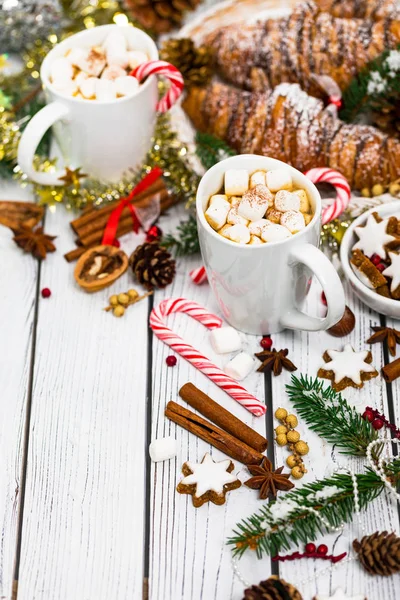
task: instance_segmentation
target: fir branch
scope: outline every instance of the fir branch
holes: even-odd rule
[[[208,169],[220,161],[230,156],[234,156],[237,153],[222,140],[208,133],[203,133],[198,131],[195,138],[196,146],[196,154],[200,160],[205,169]]]
[[[349,474],[335,474],[330,477],[306,484],[301,488],[287,494],[275,501],[265,505],[261,510],[238,523],[228,544],[232,546],[234,554],[240,556],[248,549],[254,549],[260,559],[264,554],[273,556],[283,550],[289,550],[291,546],[316,540],[318,535],[352,521],[355,508],[353,482]],[[361,510],[382,493],[385,487],[383,481],[372,470],[367,469],[366,473],[356,475],[360,506]],[[396,459],[387,466],[387,470],[392,474],[392,480],[396,486],[400,478],[400,459]],[[312,511],[316,511],[329,525],[324,524],[322,520]],[[292,509],[289,515],[285,509],[291,503]],[[273,508],[278,504],[279,510]],[[328,490],[333,486],[333,490]]]
[[[365,456],[368,445],[377,438],[378,434],[369,421],[362,418],[355,408],[351,407],[343,397],[329,386],[325,387],[317,378],[312,379],[306,375],[300,375],[300,379],[292,374],[291,385],[286,385],[286,391],[296,410],[310,428],[330,443],[339,446],[341,454],[348,454],[358,456]],[[381,451],[380,445],[375,451],[375,455],[379,455]]]
[[[177,257],[195,254],[200,251],[196,218],[192,215],[185,221],[181,221],[177,228],[177,235],[168,234],[161,240],[160,244],[166,248],[172,249]]]

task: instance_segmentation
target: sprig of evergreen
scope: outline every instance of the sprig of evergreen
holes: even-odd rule
[[[291,384],[286,386],[286,391],[296,410],[310,428],[330,443],[339,447],[341,453],[359,456],[365,456],[368,445],[377,438],[378,434],[369,421],[362,418],[355,408],[351,407],[342,395],[334,390],[329,386],[325,386],[316,378],[312,378],[305,375],[298,377],[292,375]],[[375,448],[375,454],[380,454],[380,447]]]
[[[352,521],[355,509],[353,481],[350,475],[338,473],[326,478],[305,485],[301,488],[286,494],[282,498],[265,505],[256,513],[238,523],[232,537],[228,540],[228,544],[232,546],[234,554],[240,556],[248,549],[255,550],[259,559],[265,554],[273,556],[283,549],[288,550],[294,545],[303,544],[317,539],[318,535]],[[360,506],[361,510],[384,491],[385,486],[382,480],[372,470],[367,469],[365,473],[356,475]],[[395,486],[400,479],[400,459],[395,459],[386,467]],[[282,503],[279,512],[284,517],[277,519],[272,507],[278,503]],[[295,504],[289,515],[284,515],[285,505],[288,501]],[[334,485],[333,494],[322,500],[325,490]],[[314,510],[328,523],[329,527],[316,515]],[[322,496],[318,496],[318,492],[322,492]]]
[[[230,156],[236,155],[236,152],[222,140],[208,133],[197,132],[195,137],[196,147],[196,154],[205,168],[208,169],[220,161]]]
[[[167,234],[161,241],[160,244],[166,248],[173,250],[176,256],[180,257],[183,256],[195,254],[200,252],[196,218],[191,214],[188,219],[180,222],[180,223],[177,227],[177,231],[175,235],[171,234]]]

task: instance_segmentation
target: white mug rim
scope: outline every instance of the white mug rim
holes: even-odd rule
[[[314,183],[301,172],[290,165],[279,160],[271,157],[253,154],[242,154],[229,157],[217,163],[207,170],[201,179],[197,189],[196,200],[196,208],[197,216],[201,224],[205,229],[207,233],[224,244],[249,251],[259,251],[271,246],[275,246],[292,242],[295,240],[299,240],[305,235],[308,228],[315,224],[321,217],[322,203],[320,194]],[[313,191],[316,206],[313,218],[303,229],[290,237],[283,240],[254,245],[246,244],[240,244],[230,240],[221,235],[210,226],[205,217],[205,213],[202,204],[201,191],[205,184],[216,171],[220,171],[222,165],[227,166],[221,170],[226,171],[229,163],[240,161],[242,158],[246,162],[249,158],[258,160],[263,159],[271,163],[277,164],[277,168],[281,166],[288,168],[300,176],[300,180],[304,178]]]
[[[151,37],[140,29],[133,26],[127,25],[107,24],[84,30],[77,33],[56,44],[48,53],[43,60],[40,70],[40,78],[43,85],[56,97],[58,101],[66,101],[80,104],[84,103],[93,106],[100,106],[111,105],[117,103],[127,102],[133,98],[137,98],[140,94],[146,90],[154,78],[154,75],[149,76],[146,80],[139,88],[135,94],[111,100],[101,101],[63,95],[56,89],[50,81],[48,76],[43,72],[47,69],[47,65],[51,60],[52,54],[63,45],[68,46],[68,42],[77,37],[84,37],[89,36],[92,31],[117,27],[121,29],[126,29],[133,30],[141,36],[145,37],[150,43],[154,57],[151,57],[151,60],[158,60],[158,49]]]

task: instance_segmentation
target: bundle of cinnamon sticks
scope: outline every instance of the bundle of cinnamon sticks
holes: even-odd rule
[[[165,412],[166,417],[223,452],[233,459],[247,465],[260,464],[264,457],[262,453],[266,450],[268,443],[267,439],[254,430],[221,406],[192,384],[187,382],[180,390],[179,394],[188,404],[210,420],[206,420],[189,410],[172,401],[168,402]]]
[[[87,249],[101,244],[105,228],[111,213],[118,206],[119,200],[106,205],[102,209],[90,208],[83,212],[81,216],[70,223],[71,227],[77,235],[76,243],[77,247],[63,256],[69,262],[77,260]],[[143,192],[136,195],[132,201],[132,205],[137,208],[144,209],[157,199],[160,203],[160,209],[162,213],[177,202],[177,198],[169,193],[162,178],[160,178]],[[132,231],[133,226],[131,213],[128,207],[125,207],[122,213],[117,230],[117,238]]]

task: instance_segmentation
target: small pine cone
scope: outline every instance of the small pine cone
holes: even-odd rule
[[[185,85],[188,87],[191,85],[201,86],[206,84],[210,80],[213,69],[213,55],[211,49],[205,46],[196,47],[193,41],[188,38],[174,39],[166,40],[163,44],[160,51],[160,58],[172,64],[179,69],[184,78]]]
[[[285,582],[284,580],[280,579],[276,576],[272,576],[268,579],[261,582],[257,585],[254,585],[250,588],[245,590],[245,594],[243,600],[302,600],[302,597],[299,591],[292,585]]]
[[[372,535],[363,537],[359,543],[358,539],[353,541],[353,548],[358,555],[359,560],[367,571],[372,575],[378,575],[387,576],[400,572],[400,538],[393,533],[389,534],[385,531],[381,533],[377,532]]]
[[[144,28],[151,30],[157,33],[164,33],[181,24],[185,11],[193,10],[201,0],[123,0],[123,5],[129,14],[133,16]]]
[[[130,257],[129,263],[137,280],[149,290],[156,288],[164,288],[173,281],[176,272],[175,265],[175,261],[167,250],[158,244],[154,243],[146,243],[137,247]]]

